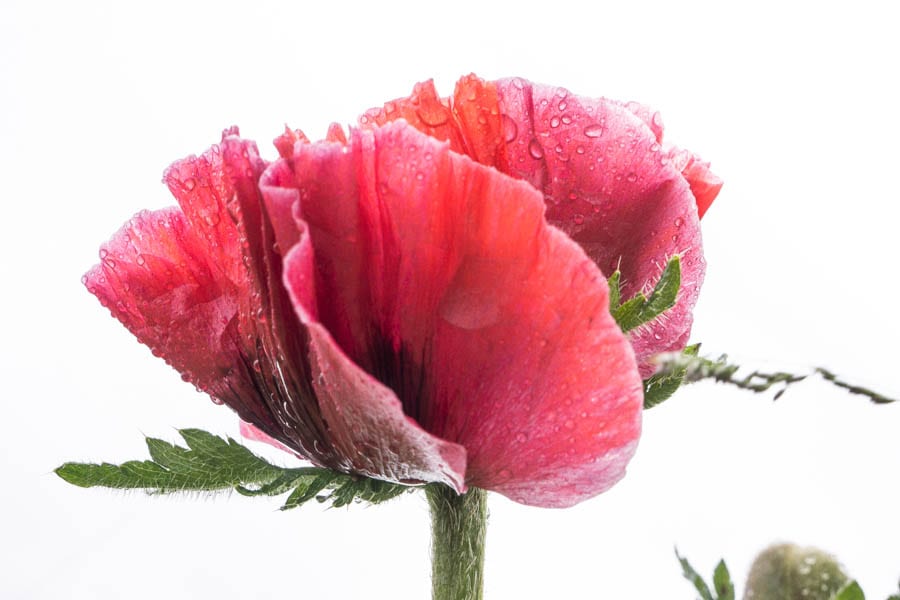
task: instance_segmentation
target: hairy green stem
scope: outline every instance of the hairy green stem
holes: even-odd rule
[[[487,492],[473,487],[465,495],[459,495],[447,486],[433,483],[425,489],[432,515],[432,578],[433,600],[483,600],[484,551],[487,520]]]

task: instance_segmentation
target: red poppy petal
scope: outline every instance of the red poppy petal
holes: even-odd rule
[[[164,178],[181,204],[181,208],[137,215],[101,251],[102,262],[84,277],[88,288],[144,343],[202,390],[231,407],[242,418],[324,466],[338,463],[308,385],[308,366],[302,361],[302,350],[307,342],[280,281],[280,259],[273,247],[274,237],[264,217],[257,181],[264,164],[256,153],[255,144],[237,138],[233,130],[226,131],[221,143],[199,157],[190,157],[172,165]]]
[[[289,266],[288,284],[296,294],[315,286],[319,318],[346,354],[393,390],[406,412],[435,435],[466,446],[469,483],[506,494],[518,501],[543,506],[567,506],[605,490],[621,477],[639,435],[642,394],[632,350],[609,314],[606,282],[597,268],[569,238],[544,223],[542,197],[530,187],[450,152],[448,147],[399,123],[367,132],[353,131],[349,151],[334,144],[297,145],[292,163],[301,200],[300,207],[315,253],[315,269]],[[322,385],[329,387],[328,368],[355,366],[333,347],[323,328],[321,353],[329,359]],[[336,412],[356,395],[334,394]],[[301,309],[313,300],[297,301]]]
[[[249,440],[256,441],[268,444],[280,450],[297,456],[302,459],[303,457],[294,453],[296,452],[276,439],[270,436],[255,426],[251,424],[241,420],[239,426],[239,430],[242,437]]]
[[[664,129],[659,113],[640,103],[576,97],[564,89],[537,85],[519,78],[488,83],[471,74],[459,80],[452,101],[439,101],[431,82],[418,85],[410,98],[388,102],[383,110],[369,111],[360,123],[377,126],[393,119],[405,118],[416,128],[439,139],[449,140],[454,151],[462,150],[479,161],[532,184],[543,193],[548,206],[546,218],[579,242],[606,274],[621,268],[624,298],[653,287],[671,255],[682,257],[682,289],[677,305],[655,322],[630,334],[645,377],[654,371],[646,359],[686,337],[705,270],[698,220],[722,185],[705,163],[677,162],[661,144]],[[438,132],[400,108],[421,102],[424,95],[433,105],[450,106],[454,121],[444,123]]]
[[[696,203],[688,183],[661,148],[655,132],[631,110],[618,102],[577,97],[560,88],[550,88],[515,79],[498,82],[501,113],[508,115],[518,124],[519,137],[507,146],[508,160],[514,175],[524,178],[543,191],[547,204],[547,219],[571,236],[606,273],[621,269],[625,299],[654,286],[669,258],[677,253],[682,259],[682,288],[676,305],[656,321],[629,334],[645,377],[654,369],[646,361],[651,356],[670,347],[690,329],[692,309],[696,301],[705,270]]]
[[[360,125],[364,127],[380,126],[398,119],[403,119],[420,131],[436,139],[450,142],[452,151],[465,152],[466,148],[448,101],[440,98],[437,93],[432,80],[415,84],[412,94],[408,97],[387,102],[382,109],[372,108],[359,118]]]
[[[311,382],[324,420],[328,425],[330,441],[343,459],[342,470],[387,480],[410,483],[429,482],[443,482],[461,492],[465,492],[466,452],[463,447],[433,436],[404,414],[401,404],[394,393],[356,365],[339,347],[329,333],[317,320],[315,273],[316,268],[309,236],[304,234],[285,258],[285,284],[291,294],[298,316],[310,333],[309,357]],[[322,300],[329,303],[336,300],[327,296]]]
[[[691,154],[690,159],[681,171],[688,182],[692,192],[696,199],[699,217],[702,218],[720,191],[723,185],[723,180],[710,171],[710,163],[702,161],[697,155]]]
[[[183,213],[174,208],[154,212],[144,211],[134,217],[100,249],[101,262],[84,276],[84,284],[140,341],[150,347],[154,354],[162,356],[188,379],[200,387],[217,377],[229,367],[232,360],[230,351],[222,346],[221,341],[238,307],[232,284],[213,268],[206,259],[204,246],[193,234]]]

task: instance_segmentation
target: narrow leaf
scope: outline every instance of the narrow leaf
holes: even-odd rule
[[[617,270],[608,278],[609,294],[609,305],[611,311],[616,309],[620,306],[621,300],[621,286],[620,282],[621,276],[621,272]]]
[[[688,560],[680,556],[676,547],[675,553],[682,567],[684,577],[693,584],[695,588],[700,595],[701,600],[715,600],[712,595],[706,583],[690,564]]]
[[[713,582],[717,596],[717,600],[735,600],[735,589],[726,564],[724,560],[720,560],[714,571]]]

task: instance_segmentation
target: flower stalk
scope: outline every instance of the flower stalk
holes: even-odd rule
[[[487,491],[472,487],[466,494],[460,495],[446,485],[434,484],[425,488],[432,516],[432,600],[483,600],[484,551],[487,520]]]

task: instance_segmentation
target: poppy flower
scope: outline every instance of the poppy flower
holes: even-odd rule
[[[566,507],[604,491],[621,478],[639,437],[642,400],[641,375],[648,371],[647,357],[685,342],[702,269],[697,212],[709,204],[719,185],[695,156],[660,147],[661,128],[641,107],[586,100],[519,80],[488,83],[471,76],[460,81],[453,99],[439,99],[429,83],[418,85],[413,96],[368,113],[349,134],[333,125],[324,141],[312,143],[301,133],[288,130],[274,142],[281,157],[269,164],[233,127],[208,152],[173,163],[163,177],[180,207],[136,214],[100,251],[101,262],[85,275],[86,286],[134,335],[202,391],[239,413],[246,435],[272,441],[320,466],[401,483],[441,482],[461,492],[470,486],[496,491],[525,504]],[[624,336],[610,315],[605,271],[622,268],[625,295],[653,285],[668,257],[677,252],[686,260],[686,286],[665,324],[655,323]]]
[[[453,96],[441,99],[430,80],[416,85],[410,96],[385,103],[383,107],[369,110],[359,120],[361,127],[377,127],[401,118],[426,134],[449,142],[451,149],[531,184],[543,194],[547,206],[546,219],[578,242],[606,274],[620,269],[624,299],[655,286],[669,258],[679,254],[682,260],[682,287],[675,306],[658,320],[629,333],[644,378],[655,370],[648,359],[661,352],[683,350],[690,334],[693,312],[705,271],[699,223],[723,184],[696,155],[663,143],[663,126],[659,113],[637,103],[580,97],[563,88],[539,85],[517,78],[489,82],[469,74],[458,81]]]

